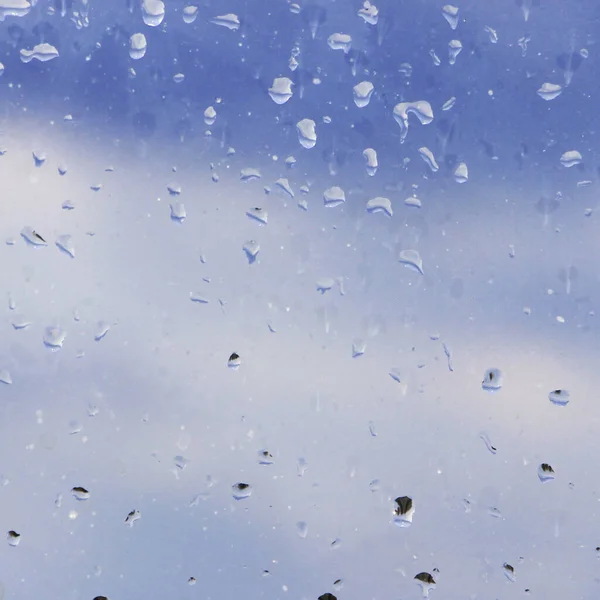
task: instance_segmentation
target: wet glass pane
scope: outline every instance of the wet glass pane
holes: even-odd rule
[[[595,0],[462,0],[455,5],[426,0],[0,0],[0,523],[0,600],[43,597],[78,600],[138,598],[292,598],[303,600],[458,598],[595,598],[599,589],[598,481],[596,459],[600,425],[595,379],[600,352],[598,324],[598,44],[600,8]]]

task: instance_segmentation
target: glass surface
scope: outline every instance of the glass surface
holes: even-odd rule
[[[598,465],[600,410],[595,382],[600,354],[598,319],[598,44],[600,9],[595,0],[462,0],[455,5],[429,0],[196,0],[0,0],[0,518],[6,542],[0,545],[0,598],[121,599],[151,598],[392,599],[595,598],[599,594]]]

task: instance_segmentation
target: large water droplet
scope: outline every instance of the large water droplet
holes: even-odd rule
[[[538,476],[541,482],[547,482],[555,479],[555,472],[551,465],[547,463],[541,463],[538,468]]]
[[[346,199],[344,191],[339,186],[333,186],[325,190],[323,198],[325,206],[332,208],[344,203]]]
[[[577,165],[582,164],[583,158],[580,152],[576,150],[572,150],[563,153],[560,159],[561,164],[565,167],[570,168]]]
[[[129,51],[130,57],[135,60],[138,60],[144,57],[147,49],[147,41],[145,35],[141,33],[134,33],[130,38]]]
[[[459,8],[455,6],[449,4],[442,7],[442,14],[445,19],[449,24],[452,30],[456,30],[459,20]]]
[[[253,264],[256,260],[260,250],[260,246],[258,242],[254,240],[248,240],[243,246],[243,250],[245,253],[249,264]]]
[[[490,368],[485,371],[484,376],[482,382],[482,389],[491,392],[495,392],[501,389],[503,384],[503,374],[501,370],[497,368]]]
[[[432,172],[436,172],[439,170],[439,166],[431,150],[426,147],[421,147],[418,151],[421,156],[427,165],[428,165]]]
[[[239,501],[240,500],[246,499],[250,497],[252,492],[252,488],[249,484],[240,482],[233,485],[232,488],[232,494],[234,499]]]
[[[565,406],[569,403],[570,399],[570,393],[565,389],[557,389],[549,392],[549,400],[554,404],[560,406]]]
[[[413,249],[408,249],[400,252],[399,258],[399,262],[423,275],[424,273],[422,260],[418,251]]]
[[[237,15],[232,13],[228,13],[223,15],[217,16],[211,19],[211,23],[221,26],[234,31],[240,28],[240,21]]]
[[[159,26],[163,21],[165,14],[165,6],[163,0],[143,0],[142,5],[142,15],[144,23],[149,26],[154,27]]]
[[[376,174],[378,167],[378,159],[376,151],[372,148],[368,148],[363,151],[363,156],[366,162],[366,168],[368,176],[373,176]]]
[[[313,148],[316,144],[317,140],[316,127],[315,121],[305,118],[298,122],[296,126],[299,141],[302,147],[309,149]]]
[[[408,132],[409,123],[408,118],[411,113],[418,117],[420,124],[426,125],[432,122],[434,118],[433,112],[430,103],[422,100],[422,101],[398,103],[394,108],[393,113],[394,118],[400,127],[401,131],[401,142],[405,142],[404,141]]]
[[[376,213],[380,212],[383,213],[389,217],[393,217],[393,211],[391,201],[390,199],[383,197],[376,197],[367,201],[366,206],[366,211],[369,213]]]
[[[197,18],[198,14],[198,6],[190,5],[183,8],[183,19],[186,24],[190,24],[194,22]]]
[[[341,50],[345,53],[348,53],[350,51],[352,43],[352,39],[350,35],[341,33],[335,33],[330,35],[328,39],[328,44],[331,49],[336,50]]]
[[[7,539],[9,546],[13,547],[17,547],[20,543],[21,535],[15,531],[13,530],[12,530],[7,533]]]
[[[557,84],[546,82],[537,90],[537,94],[544,100],[549,101],[554,99],[561,95],[562,91],[562,86]]]
[[[364,0],[363,5],[358,11],[358,16],[362,18],[364,21],[370,25],[377,25],[378,21],[379,11],[377,7],[368,0]]]
[[[271,87],[268,91],[271,98],[275,103],[280,105],[285,103],[293,96],[292,87],[293,83],[288,77],[278,77],[280,78],[275,78]]]
[[[20,58],[23,63],[28,63],[35,59],[41,62],[46,62],[56,58],[59,56],[58,50],[53,46],[47,43],[42,43],[34,46],[32,50],[24,49],[20,49]]]
[[[372,95],[374,91],[374,87],[372,83],[367,81],[363,81],[355,85],[353,89],[354,102],[358,108],[362,108],[366,107],[369,103]]]
[[[73,487],[71,491],[72,495],[76,500],[81,501],[85,501],[89,499],[90,497],[90,493],[88,490],[83,487],[77,486],[79,487]]]

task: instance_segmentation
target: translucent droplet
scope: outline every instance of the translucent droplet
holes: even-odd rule
[[[287,102],[293,96],[292,87],[293,83],[288,77],[278,77],[280,78],[275,78],[271,87],[268,91],[271,98],[276,104],[281,105]]]
[[[200,294],[198,293],[192,292],[190,295],[190,300],[193,302],[201,304],[208,304],[209,300]]]
[[[198,15],[198,7],[196,6],[190,5],[183,8],[183,19],[186,24],[190,24],[194,22]]]
[[[362,18],[365,22],[371,25],[377,25],[379,12],[377,7],[368,0],[364,0],[363,5],[358,11],[358,16]]]
[[[509,581],[514,583],[516,580],[515,570],[513,566],[507,563],[503,563],[503,570],[504,574]]]
[[[332,208],[344,203],[346,199],[344,191],[339,186],[333,186],[325,190],[323,198],[325,206]]]
[[[381,488],[381,483],[379,479],[373,479],[369,484],[369,488],[371,492],[376,492],[380,490]]]
[[[58,164],[57,170],[60,176],[64,176],[66,175],[68,171],[68,167],[66,165],[62,164],[60,164],[59,166]],[[64,208],[64,204],[63,202],[63,206]]]
[[[583,160],[581,153],[575,150],[571,150],[566,152],[561,155],[560,161],[563,166],[569,168],[581,164]]]
[[[439,170],[439,166],[431,150],[426,147],[421,147],[418,151],[421,156],[427,165],[428,165],[432,172],[436,172]]]
[[[83,487],[76,487],[72,488],[71,493],[74,498],[79,501],[85,501],[89,499],[90,497],[90,492],[86,489]]]
[[[240,179],[245,182],[261,179],[261,174],[258,169],[250,168],[246,168],[241,170],[240,175]]]
[[[291,187],[288,179],[286,178],[280,178],[274,183],[277,187],[291,198],[293,199],[295,195]]]
[[[395,506],[393,514],[395,515],[394,522],[397,526],[404,528],[411,527],[414,513],[414,507],[412,498],[405,496],[395,498]]]
[[[6,369],[0,369],[0,383],[7,385],[11,385],[13,383],[12,378],[10,372]]]
[[[316,290],[322,294],[332,289],[335,283],[334,279],[329,277],[323,277],[318,279],[316,283]]]
[[[455,6],[449,4],[442,7],[442,14],[450,26],[453,31],[457,28],[459,20],[459,8]]]
[[[411,113],[416,115],[422,125],[426,125],[432,122],[434,117],[430,103],[426,101],[418,101],[416,102],[405,102],[397,104],[394,108],[393,112],[394,118],[400,127],[401,131],[401,142],[403,143],[407,135],[409,123],[408,118]]]
[[[495,455],[497,453],[497,449],[491,442],[488,435],[486,433],[482,432],[479,437],[482,439],[487,448],[489,452]]]
[[[352,39],[350,35],[341,33],[335,33],[330,35],[328,39],[328,44],[331,49],[336,50],[341,50],[345,53],[348,53],[350,51],[352,43]]]
[[[455,64],[457,56],[459,55],[463,48],[462,43],[458,40],[451,40],[448,46],[449,58],[449,62],[452,66]]]
[[[366,342],[362,339],[356,338],[352,344],[352,358],[357,358],[365,354],[366,348]]]
[[[355,103],[358,108],[362,108],[366,107],[369,103],[372,95],[374,91],[374,87],[372,83],[368,81],[364,81],[355,85],[353,89],[353,95]]]
[[[407,267],[423,275],[424,273],[422,260],[418,251],[413,249],[408,249],[400,252],[399,258],[399,262],[403,264]]]
[[[340,538],[336,538],[331,542],[330,547],[333,550],[340,548],[342,544],[342,540]]]
[[[227,366],[231,369],[236,370],[240,367],[241,363],[241,357],[235,352],[233,352],[229,357],[227,364]]]
[[[47,243],[45,239],[31,227],[27,226],[21,230],[21,235],[26,242],[28,244],[35,247],[47,246]]]
[[[20,534],[13,530],[12,530],[7,533],[7,539],[9,546],[13,547],[17,547],[19,545],[21,536]]]
[[[555,479],[555,472],[551,465],[545,463],[541,463],[538,468],[538,476],[541,482],[545,482],[550,481]]]
[[[161,24],[165,16],[165,6],[163,0],[143,0],[142,5],[142,16],[145,24],[152,27],[156,27]]]
[[[337,597],[330,593],[326,593],[318,597],[318,600],[337,600]]]
[[[0,0],[0,22],[4,21],[7,16],[22,17],[27,15],[31,9],[32,3],[28,0]]]
[[[107,334],[111,326],[109,322],[103,321],[98,321],[94,335],[94,340],[99,341],[103,339]]]
[[[76,257],[75,256],[75,251],[73,239],[71,235],[62,235],[57,238],[55,243],[58,248],[63,252],[72,258]]]
[[[468,168],[465,162],[460,162],[457,166],[454,172],[454,178],[456,182],[462,184],[468,182]]]
[[[140,519],[141,517],[141,513],[137,510],[133,509],[135,510],[130,511],[127,516],[125,520],[125,524],[131,527],[133,527],[134,523]]]
[[[498,43],[499,38],[496,30],[488,26],[484,26],[484,30],[488,35],[488,36],[490,43],[494,44]]]
[[[383,197],[376,197],[367,201],[366,206],[366,210],[369,214],[382,212],[389,217],[393,217],[393,211],[391,201],[390,199]]]
[[[195,585],[197,581],[196,578],[192,577],[191,576],[188,580],[188,585],[192,586]]]
[[[39,151],[34,151],[33,150],[32,155],[34,162],[35,167],[39,168],[40,167],[44,165],[47,159],[45,152],[41,151],[37,150]]]
[[[57,349],[62,348],[64,342],[66,338],[66,331],[57,326],[50,326],[45,328],[43,336],[43,341],[46,346],[53,349]]]
[[[452,109],[456,103],[456,97],[453,96],[445,102],[442,106],[442,111],[447,111]]]
[[[274,462],[274,458],[272,454],[267,450],[265,449],[261,449],[258,453],[258,461],[260,465],[272,465]]]
[[[373,421],[369,421],[369,432],[372,437],[377,437],[378,434],[377,433],[374,422]]]
[[[233,485],[232,488],[232,494],[234,499],[239,501],[250,497],[252,490],[251,486],[249,484],[240,482]]]
[[[237,15],[232,13],[228,13],[223,15],[217,16],[211,19],[211,23],[224,27],[231,30],[235,30],[239,29],[240,25],[240,21]]]
[[[300,457],[297,462],[297,473],[299,477],[302,477],[305,473],[308,468],[308,464],[306,460],[302,457]]]
[[[549,400],[554,404],[560,406],[565,406],[569,403],[570,399],[570,392],[564,389],[557,389],[550,392],[549,395]]]
[[[343,583],[345,582],[341,578],[334,581],[333,586],[336,591],[340,591],[343,587]],[[0,600],[2,600],[1,597]]]
[[[130,37],[129,52],[131,59],[138,60],[144,57],[147,49],[147,41],[145,35],[141,33],[135,33]]]
[[[307,149],[311,149],[315,146],[317,141],[316,124],[313,120],[305,118],[298,122],[296,126],[299,142],[301,146]]]
[[[178,470],[182,471],[186,468],[190,461],[185,457],[181,455],[177,455],[173,457],[173,462],[175,466]]]
[[[421,587],[422,593],[424,598],[428,598],[430,592],[436,588],[436,582],[431,574],[426,572],[421,572],[414,577],[417,584]]]
[[[31,325],[32,321],[22,315],[15,315],[12,320],[11,324],[15,330],[21,330],[25,329]]]
[[[179,202],[175,202],[170,204],[170,216],[173,221],[181,223],[185,220],[187,216],[185,207],[183,203]]]
[[[416,208],[420,208],[422,207],[422,203],[420,199],[415,196],[413,196],[405,199],[404,204],[409,207]]]
[[[503,384],[503,374],[500,369],[496,368],[490,368],[485,371],[484,376],[482,382],[482,389],[486,391],[495,392],[501,389]]]
[[[59,56],[58,50],[53,46],[47,43],[42,43],[34,46],[32,50],[24,49],[20,49],[20,58],[23,63],[28,63],[34,59],[35,59],[41,62],[46,62],[56,58]]]
[[[253,240],[248,240],[243,246],[243,250],[245,253],[249,264],[253,264],[256,260],[260,250],[260,246],[257,241]]]
[[[366,162],[366,168],[368,176],[373,176],[376,174],[378,167],[378,159],[376,151],[372,148],[368,148],[363,151],[363,156]]]
[[[296,531],[298,536],[303,539],[307,537],[308,531],[308,527],[307,523],[303,521],[300,521],[296,523]]]
[[[204,112],[204,120],[207,125],[211,126],[215,123],[217,115],[216,111],[213,106],[209,106]]]
[[[433,65],[437,67],[441,65],[441,60],[436,53],[434,49],[431,49],[429,52],[433,62]]]
[[[247,211],[246,214],[249,218],[258,222],[263,225],[267,225],[268,221],[268,213],[265,209],[258,207],[254,207]]]

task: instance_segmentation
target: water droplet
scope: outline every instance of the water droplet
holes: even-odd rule
[[[313,148],[316,144],[317,138],[315,121],[305,118],[298,122],[296,126],[299,142],[301,146],[307,149]]]
[[[249,218],[254,220],[258,222],[262,225],[267,225],[268,221],[268,213],[265,209],[258,207],[254,207],[247,211],[246,214]]]
[[[308,527],[307,523],[303,521],[300,521],[296,523],[296,531],[299,537],[303,539],[307,537],[308,531]]]
[[[569,168],[581,164],[583,160],[582,156],[579,152],[575,150],[571,150],[566,152],[561,155],[560,161],[563,166]]]
[[[495,392],[501,389],[503,384],[503,374],[500,369],[496,368],[490,368],[485,371],[481,386],[483,390],[491,392]]]
[[[299,477],[302,477],[305,473],[308,468],[308,464],[306,460],[302,457],[300,457],[297,462],[297,473]]]
[[[413,499],[407,496],[403,496],[395,499],[396,506],[393,513],[395,515],[394,522],[398,527],[404,528],[411,527],[414,513]]]
[[[516,580],[515,570],[513,566],[507,563],[503,563],[503,570],[504,574],[509,581],[514,583]]]
[[[188,580],[188,585],[192,586],[196,584],[196,578],[192,577],[191,576]]]
[[[47,243],[45,239],[31,227],[27,226],[21,230],[21,235],[28,245],[35,247],[47,246]]]
[[[41,151],[35,151],[31,153],[34,161],[34,165],[37,169],[44,165],[47,159],[45,152]]]
[[[436,53],[434,49],[429,50],[429,55],[431,56],[433,64],[437,67],[441,65],[441,60]]]
[[[546,482],[551,481],[555,479],[555,472],[552,466],[546,463],[541,463],[538,468],[538,476],[541,482]]]
[[[240,28],[240,21],[237,15],[232,13],[228,13],[223,15],[217,16],[211,19],[211,23],[221,26],[234,31]]]
[[[98,321],[96,329],[94,336],[95,341],[99,341],[103,339],[106,335],[110,329],[111,325],[104,321]]]
[[[409,207],[417,208],[421,208],[422,207],[422,203],[420,199],[415,196],[413,196],[405,199],[404,204]]]
[[[488,510],[488,515],[492,517],[493,518],[502,519],[503,517],[501,512],[498,508],[494,507],[489,507]]]
[[[42,43],[34,46],[32,50],[24,49],[20,49],[20,58],[23,63],[28,63],[34,59],[35,59],[41,62],[46,62],[56,58],[59,56],[58,50],[53,46],[47,43]]]
[[[0,0],[0,22],[4,21],[7,16],[22,17],[27,15],[31,9],[32,3],[28,0]]]
[[[452,66],[455,64],[457,56],[459,55],[463,48],[462,43],[458,40],[451,40],[448,46],[449,58],[449,62]]]
[[[243,246],[243,250],[246,255],[249,264],[253,264],[256,260],[260,250],[260,246],[258,242],[254,240],[250,240],[245,242]]]
[[[414,579],[421,589],[424,598],[428,598],[430,592],[436,588],[436,582],[431,574],[426,572],[421,572],[414,577]]]
[[[488,26],[484,26],[484,30],[488,35],[488,36],[490,43],[494,44],[498,43],[499,39],[497,32],[497,31],[492,28]]]
[[[127,516],[125,520],[125,524],[131,527],[133,527],[134,523],[140,519],[141,517],[141,513],[137,510],[133,509],[135,510],[130,511]]]
[[[62,207],[63,210],[73,210],[76,208],[75,207],[74,203],[70,200],[67,200],[63,202]]]
[[[342,544],[342,540],[340,538],[336,538],[331,542],[330,547],[333,550],[340,548]]]
[[[550,392],[549,395],[549,400],[554,404],[560,406],[565,406],[569,403],[570,399],[570,392],[565,389],[557,389]]]
[[[268,91],[271,98],[276,104],[281,105],[287,102],[293,96],[292,87],[293,83],[288,77],[278,77],[280,78],[275,78],[271,87]]]
[[[73,239],[71,235],[62,235],[57,238],[55,243],[58,248],[64,253],[73,258],[75,257],[75,251]]]
[[[433,112],[430,103],[426,101],[419,101],[415,102],[405,102],[397,104],[394,108],[393,113],[394,118],[400,127],[401,131],[401,144],[405,141],[408,130],[409,124],[408,118],[411,113],[416,115],[420,123],[424,125],[430,124],[434,118]]]
[[[89,499],[90,497],[90,492],[86,489],[83,487],[73,487],[71,491],[72,495],[76,500],[81,501],[85,501]]]
[[[328,44],[331,49],[336,50],[341,50],[346,54],[350,51],[352,43],[352,39],[350,35],[341,33],[335,33],[330,35],[328,39]]]
[[[377,25],[379,12],[377,7],[368,0],[364,0],[363,5],[358,11],[358,16],[362,18],[367,24],[373,25]]]
[[[468,168],[465,162],[460,162],[457,166],[454,172],[454,178],[456,182],[462,184],[467,182],[469,174],[468,173]]]
[[[408,249],[400,252],[399,258],[399,262],[403,264],[410,269],[414,270],[422,275],[424,274],[422,260],[418,251],[413,249]]]
[[[487,448],[489,452],[495,455],[497,452],[497,447],[493,446],[490,440],[488,435],[484,432],[482,432],[479,436],[483,441]]]
[[[143,0],[142,5],[142,16],[145,24],[152,27],[158,27],[162,22],[165,15],[165,6],[163,0]]]
[[[272,465],[274,462],[274,458],[272,454],[267,450],[263,449],[258,452],[258,461],[260,465]]]
[[[43,341],[46,346],[53,349],[61,349],[66,338],[66,331],[57,326],[50,326],[45,328],[43,336]]]
[[[187,216],[185,207],[183,203],[179,202],[175,202],[170,204],[170,215],[172,220],[176,222],[181,223],[185,220]]]
[[[209,300],[200,294],[198,293],[193,292],[191,293],[190,294],[190,300],[193,302],[201,304],[208,304]]]
[[[365,354],[366,348],[366,342],[362,339],[356,338],[352,344],[352,358],[357,358]]]
[[[372,83],[368,81],[364,81],[355,85],[353,89],[354,102],[358,108],[362,108],[366,107],[369,103],[372,95],[374,91],[374,87]]]
[[[426,147],[421,147],[418,151],[421,156],[425,162],[430,168],[432,172],[436,172],[439,170],[439,166],[431,150]]]
[[[390,199],[383,197],[375,197],[375,198],[368,200],[366,206],[366,210],[369,214],[382,212],[389,217],[393,217],[393,211]]]
[[[0,369],[0,383],[7,384],[5,385],[10,385],[13,383],[12,378],[10,372],[6,369]]]
[[[378,434],[377,433],[373,421],[369,421],[369,431],[371,436],[373,437],[377,437]]]
[[[453,31],[457,28],[459,20],[459,8],[455,6],[449,4],[442,7],[442,13],[443,16],[450,26]]]
[[[208,106],[204,112],[204,121],[208,126],[212,126],[215,123],[217,115],[216,111],[213,106]]]
[[[379,479],[373,479],[369,484],[369,488],[371,492],[376,492],[380,490],[381,488],[381,483]]]
[[[453,96],[442,105],[442,111],[446,111],[450,110],[455,106],[456,102],[456,97]]]
[[[173,75],[173,79],[174,83],[178,84],[183,82],[185,78],[185,74],[183,73],[177,73]]]
[[[240,175],[240,179],[245,182],[261,179],[261,174],[258,169],[250,168],[246,168],[241,170]]]
[[[329,277],[323,277],[318,279],[316,283],[316,290],[322,294],[332,289],[335,283],[334,279]]]
[[[198,13],[198,6],[190,5],[183,8],[183,17],[184,23],[189,24],[193,23],[197,19]]]
[[[13,547],[17,547],[19,545],[21,536],[20,534],[13,530],[12,530],[7,533],[7,539],[9,546]]]
[[[345,199],[346,200],[344,191],[338,186],[333,186],[325,190],[323,198],[325,206],[331,208],[339,206],[341,204],[345,203]]]
[[[141,33],[134,33],[130,38],[129,50],[129,54],[132,59],[137,60],[143,58],[146,52],[147,48],[147,41],[145,35]]]
[[[291,198],[293,199],[295,195],[291,187],[287,178],[280,178],[274,183],[277,187]]]
[[[240,367],[241,363],[241,357],[235,352],[233,352],[230,356],[228,360],[227,366],[232,369],[236,370]]]
[[[366,162],[366,168],[368,176],[373,176],[376,174],[378,167],[378,159],[376,151],[372,148],[368,148],[363,151],[363,156]]]
[[[239,501],[250,497],[252,490],[251,486],[249,484],[240,482],[233,485],[232,488],[232,494],[234,499]]]

